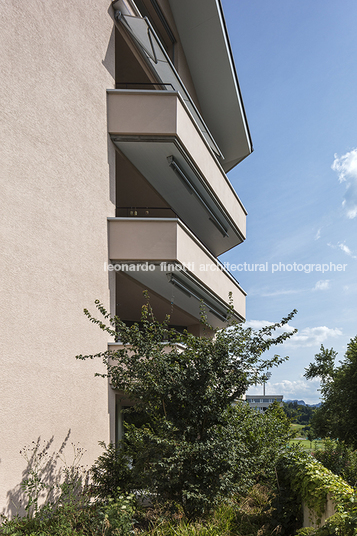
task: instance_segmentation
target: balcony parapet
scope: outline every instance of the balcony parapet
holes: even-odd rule
[[[205,306],[209,323],[214,327],[222,327],[226,325],[227,313],[230,307],[229,296],[231,295],[233,303],[233,316],[240,321],[245,318],[245,293],[235,279],[179,219],[169,218],[108,218],[109,230],[109,254],[112,264],[112,270],[121,271],[135,279],[149,290],[153,291],[192,316],[199,322],[201,315],[201,304]]]
[[[108,90],[108,130],[114,143],[158,192],[185,223],[216,257],[241,243],[245,239],[246,223],[246,211],[223,170],[182,99],[179,93],[172,91],[134,90]]]

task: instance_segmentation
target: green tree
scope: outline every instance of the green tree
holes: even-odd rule
[[[293,402],[284,402],[283,407],[284,411],[289,419],[290,419],[292,423],[307,425],[311,420],[313,414],[316,408],[310,406],[304,405],[300,405],[295,401]]]
[[[322,404],[316,410],[312,419],[313,428],[320,437],[329,437],[341,440],[355,449],[357,448],[357,399],[356,395],[357,385],[357,337],[350,340],[343,360],[336,367],[335,360],[337,353],[332,349],[328,350],[322,345],[319,353],[315,355],[315,361],[306,369],[305,378],[310,379],[318,377],[321,383]]]
[[[141,323],[128,326],[118,318],[111,318],[102,305],[96,301],[97,307],[102,316],[98,319],[85,310],[90,321],[121,341],[123,348],[113,353],[108,351],[92,356],[76,356],[80,359],[100,357],[107,368],[107,374],[113,387],[125,393],[134,403],[133,409],[127,411],[139,417],[137,423],[127,425],[123,448],[132,457],[131,486],[137,489],[147,489],[163,500],[175,501],[181,504],[189,516],[201,514],[211,508],[219,497],[226,496],[243,485],[245,475],[252,475],[251,461],[248,456],[249,448],[244,442],[239,432],[239,417],[231,405],[244,394],[250,385],[262,382],[267,369],[278,365],[287,358],[276,355],[264,359],[263,353],[275,345],[282,343],[294,333],[285,331],[274,337],[275,331],[287,324],[294,315],[294,311],[280,322],[256,331],[235,323],[224,329],[216,330],[213,337],[197,337],[187,332],[181,333],[169,327],[169,318],[161,324],[156,320],[149,304],[143,305]]]

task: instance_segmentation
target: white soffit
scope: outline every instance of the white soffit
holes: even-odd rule
[[[230,47],[220,0],[168,0],[173,14],[183,47],[204,119],[212,133],[225,158],[222,163],[226,172],[252,152],[252,144],[232,55]]]

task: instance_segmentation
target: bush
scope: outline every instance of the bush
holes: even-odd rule
[[[103,442],[99,442],[103,449],[103,453],[95,462],[90,471],[92,479],[91,494],[96,497],[103,499],[114,498],[119,494],[123,493],[129,493],[137,487],[133,479],[133,474],[131,464],[131,460],[126,451],[122,441],[118,446],[112,444],[107,445]]]
[[[213,337],[196,337],[186,331],[180,333],[170,327],[168,318],[162,324],[156,320],[149,303],[143,306],[141,323],[128,326],[116,317],[112,319],[100,302],[95,302],[101,317],[96,319],[86,310],[89,320],[114,337],[119,338],[123,347],[114,353],[106,352],[88,356],[77,356],[78,360],[101,358],[106,366],[111,385],[132,401],[133,409],[141,418],[127,427],[122,450],[115,452],[112,447],[96,465],[96,483],[104,489],[111,478],[123,489],[133,486],[136,490],[147,490],[162,501],[179,502],[188,517],[200,516],[206,513],[222,499],[245,488],[252,483],[254,463],[243,431],[239,430],[242,420],[235,416],[231,405],[245,393],[249,385],[264,382],[266,370],[286,360],[277,355],[264,359],[263,353],[290,337],[293,332],[284,332],[275,336],[276,330],[284,327],[293,316],[294,312],[280,322],[256,331],[234,323],[226,329],[216,330]],[[124,468],[118,469],[117,459],[125,453],[128,458]],[[117,468],[101,473],[108,461]]]
[[[319,529],[303,529],[298,533],[304,536],[311,534],[322,536],[336,535],[343,536],[351,536],[357,534],[357,496],[355,490],[348,485],[341,477],[334,474],[326,468],[311,455],[296,447],[288,449],[279,461],[278,472],[280,491],[279,499],[283,502],[282,514],[293,515],[296,519],[295,528],[299,528],[297,515],[301,515],[301,507],[302,501],[315,514],[318,521],[324,513],[327,497],[330,496],[335,505],[337,513],[329,518],[324,526]],[[284,504],[287,497],[290,504]],[[290,523],[295,520],[291,519]]]
[[[103,499],[94,500],[91,487],[88,482],[88,473],[80,463],[84,451],[77,445],[73,445],[74,457],[72,464],[68,465],[60,453],[49,454],[49,447],[52,442],[43,442],[37,441],[23,448],[20,453],[24,457],[28,464],[21,486],[26,501],[25,508],[27,515],[22,518],[18,516],[11,520],[1,515],[0,534],[16,536],[70,536],[74,535],[89,536],[128,536],[132,534],[135,505],[134,495],[121,494],[118,490],[109,497],[104,495],[104,489],[101,490]],[[64,463],[57,472],[54,470],[58,459]],[[108,486],[113,482],[107,482]]]
[[[346,482],[355,487],[357,482],[357,451],[354,451],[343,443],[335,440],[325,439],[324,442],[324,450],[319,450],[314,453],[314,457],[324,465],[324,466],[335,474],[341,476]]]
[[[117,487],[133,492],[149,493],[152,500],[160,499],[163,504],[166,500],[182,505],[188,517],[197,517],[236,493],[243,493],[258,481],[271,483],[275,482],[275,466],[288,441],[290,432],[290,424],[281,408],[274,406],[264,414],[257,412],[241,401],[233,407],[228,408],[224,416],[223,424],[211,429],[205,442],[192,443],[173,440],[168,429],[166,438],[151,434],[150,428],[139,429],[128,425],[125,440],[117,447],[109,445],[94,465],[92,472],[96,493],[101,496],[112,495]]]
[[[23,518],[18,517],[12,520],[4,520],[0,530],[0,534],[15,536],[89,536],[131,536],[133,529],[133,517],[135,510],[133,496],[126,496],[122,495],[104,502],[89,503],[85,496],[82,501],[69,502],[61,507],[47,506],[39,508],[35,516],[31,518],[27,517]]]

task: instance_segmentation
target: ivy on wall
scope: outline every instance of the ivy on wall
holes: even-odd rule
[[[317,528],[311,527],[298,530],[299,536],[327,536],[331,535],[350,536],[357,534],[357,491],[347,484],[344,480],[327,469],[319,462],[310,455],[298,449],[291,448],[283,455],[279,469],[279,475],[284,474],[284,480],[288,479],[297,501],[305,503],[309,509],[311,514],[315,514],[319,525],[324,513],[328,497],[332,500],[335,506],[336,514],[330,517],[322,527]]]

